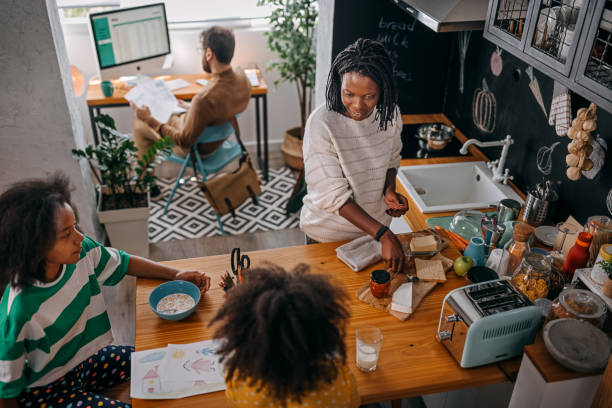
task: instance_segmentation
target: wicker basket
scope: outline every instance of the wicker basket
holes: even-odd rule
[[[303,168],[302,140],[297,136],[301,134],[301,127],[296,127],[286,130],[284,140],[281,149],[284,159],[286,165],[291,168],[297,170],[302,170]]]

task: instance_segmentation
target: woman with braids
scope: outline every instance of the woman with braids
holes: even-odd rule
[[[226,368],[226,394],[231,406],[238,407],[358,407],[360,400],[357,390],[355,378],[346,365],[346,350],[344,342],[345,326],[350,314],[347,304],[348,297],[344,291],[331,283],[329,276],[309,273],[305,265],[300,265],[288,274],[282,267],[270,265],[265,268],[249,270],[246,281],[229,291],[225,303],[210,323],[220,322],[214,337],[226,339],[218,351]]]
[[[199,286],[203,294],[209,287],[211,279],[198,271],[180,271],[116,249],[103,246],[79,232],[67,178],[59,174],[44,179],[28,180],[14,184],[0,195],[0,287],[7,286],[0,302],[0,408],[29,407],[130,407],[128,404],[104,396],[104,389],[129,379],[131,346],[111,346],[113,338],[101,287],[116,285],[126,275],[154,278],[188,280]]]
[[[366,233],[382,243],[382,257],[394,272],[401,271],[404,261],[404,254],[399,240],[388,228],[392,217],[399,217],[408,210],[408,200],[396,192],[395,182],[402,144],[400,135],[402,126],[393,74],[393,63],[382,43],[367,39],[359,39],[338,54],[334,60],[328,79],[326,93],[326,104],[314,110],[307,121],[303,145],[304,168],[308,191],[305,197],[300,219],[300,226],[310,241],[324,242],[353,239]]]

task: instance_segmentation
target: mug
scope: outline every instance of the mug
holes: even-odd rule
[[[479,266],[484,266],[485,258],[485,246],[484,242],[481,238],[477,237],[473,237],[470,241],[468,246],[463,253],[463,255],[469,257],[474,261],[474,265]]]
[[[114,89],[113,83],[111,81],[105,80],[100,83],[100,87],[105,98],[106,97],[110,97],[113,95]]]
[[[503,248],[507,242],[511,239],[512,239],[514,230],[514,226],[520,222],[518,221],[507,221],[502,224],[505,226],[505,230],[503,234],[496,245],[500,248]]]

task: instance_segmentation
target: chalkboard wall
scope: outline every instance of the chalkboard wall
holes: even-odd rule
[[[510,147],[507,165],[518,187],[523,191],[541,181],[543,176],[538,170],[536,164],[537,151],[543,146],[549,146],[558,141],[562,142],[553,150],[551,179],[561,181],[560,190],[561,197],[556,216],[557,221],[571,214],[583,223],[589,215],[609,215],[605,202],[608,192],[612,187],[612,160],[607,156],[602,169],[595,179],[589,180],[584,177],[577,181],[570,181],[565,174],[567,168],[565,160],[569,138],[557,136],[553,127],[548,125],[548,121],[528,86],[530,81],[526,73],[527,64],[507,53],[502,51],[503,69],[499,76],[493,75],[490,65],[491,56],[497,47],[481,37],[483,32],[474,31],[471,36],[465,64],[464,93],[458,91],[459,63],[456,37],[453,43],[450,60],[444,112],[455,125],[468,137],[485,141],[500,140],[510,133],[516,142]],[[484,77],[497,102],[497,117],[495,131],[491,134],[484,134],[473,124],[472,107],[474,91],[481,86]],[[612,149],[612,114],[598,108],[598,130],[592,134],[599,134]],[[555,82],[535,69],[534,74],[539,83],[545,107],[549,111]],[[589,107],[589,101],[574,94],[572,100],[572,114],[574,118],[578,107]],[[484,154],[493,159],[499,157],[500,148],[482,148]]]
[[[399,89],[399,105],[402,113],[428,113],[441,112],[443,107],[445,84],[453,36],[449,34],[437,34],[421,24],[390,1],[382,0],[335,0],[332,51],[333,59],[340,51],[360,37],[375,39],[384,43],[395,62],[396,79]]]

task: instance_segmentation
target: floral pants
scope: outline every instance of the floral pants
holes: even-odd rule
[[[108,346],[103,348],[56,381],[44,386],[29,388],[25,388],[17,399],[20,408],[95,408],[99,407],[108,408],[131,408],[130,404],[105,397],[101,391],[114,385],[121,383],[130,378],[130,358],[134,348],[130,346]]]

